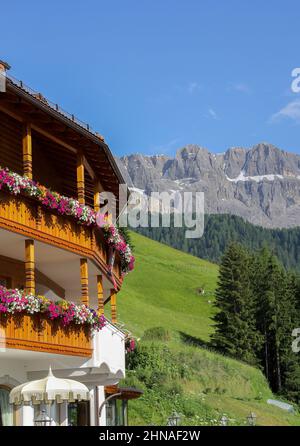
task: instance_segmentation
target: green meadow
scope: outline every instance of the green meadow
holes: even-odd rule
[[[135,233],[130,233],[135,248],[136,264],[135,271],[126,277],[122,290],[118,296],[118,318],[138,339],[136,353],[127,355],[128,369],[124,384],[136,386],[144,391],[143,397],[129,402],[130,425],[166,425],[168,417],[174,410],[181,414],[181,423],[185,425],[219,425],[222,414],[227,416],[230,425],[245,425],[247,415],[253,411],[257,417],[257,425],[300,425],[300,414],[290,414],[266,403],[268,398],[274,398],[265,378],[260,370],[212,351],[209,346],[209,337],[213,330],[212,316],[215,310],[213,304],[218,274],[218,266],[151,240]]]

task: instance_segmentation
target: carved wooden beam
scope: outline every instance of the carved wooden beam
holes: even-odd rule
[[[24,123],[23,126],[23,134],[22,138],[23,150],[23,168],[24,176],[25,174],[28,178],[32,179],[32,142],[31,129],[31,125],[28,123]]]
[[[103,286],[103,282],[102,275],[97,275],[97,288],[98,306],[98,314],[100,317],[103,313],[104,315],[104,303]]]
[[[78,150],[77,155],[77,186],[78,200],[81,204],[85,204],[85,185],[84,164],[84,157],[82,152]]]
[[[81,284],[81,298],[82,304],[89,306],[89,300],[88,281],[88,262],[86,258],[81,258],[80,260],[80,264]]]
[[[27,293],[30,294],[35,294],[35,265],[34,244],[34,240],[27,239],[26,241],[25,239],[25,288]]]
[[[111,289],[111,319],[113,324],[115,324],[117,321],[117,312],[116,308],[117,294],[115,290],[116,289]]]
[[[97,180],[95,180],[94,185],[94,209],[97,213],[100,209],[100,194],[102,190],[102,188],[100,182]]]

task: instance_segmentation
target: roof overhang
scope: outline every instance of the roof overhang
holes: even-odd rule
[[[103,137],[90,130],[88,125],[82,124],[72,115],[63,112],[61,108],[51,103],[40,94],[33,92],[22,83],[6,75],[6,92],[0,95],[0,104],[13,114],[17,114],[24,119],[30,116],[30,120],[35,127],[41,130],[49,133],[69,146],[83,151],[86,158],[98,177],[102,181],[104,190],[113,192],[118,198],[119,184],[126,184],[123,176],[108,146],[105,142]]]
[[[109,395],[120,394],[115,398],[120,399],[126,399],[124,400],[136,399],[143,395],[143,391],[134,387],[120,387],[117,385],[112,385],[110,386],[105,386],[105,392],[109,397]]]

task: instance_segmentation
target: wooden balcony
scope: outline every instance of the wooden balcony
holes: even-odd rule
[[[36,201],[22,195],[14,196],[4,191],[0,191],[0,228],[15,232],[30,238],[38,240],[73,252],[81,256],[89,258],[93,260],[105,274],[108,270],[108,252],[107,245],[101,230],[97,228],[84,226],[77,223],[72,216],[61,216],[53,211],[44,208]],[[116,279],[117,285],[121,285],[120,279],[121,275],[120,259],[117,254],[113,270]]]
[[[60,326],[59,321],[51,320],[42,315],[33,315],[21,314],[5,316],[2,314],[0,317],[0,348],[27,350],[38,352],[44,352],[54,354],[61,354],[70,356],[91,357],[93,351],[92,347],[90,330],[87,326],[73,324],[67,327]]]

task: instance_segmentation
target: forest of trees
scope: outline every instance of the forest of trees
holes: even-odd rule
[[[216,304],[218,311],[215,317],[216,329],[211,341],[213,347],[225,354],[262,368],[274,392],[281,394],[300,404],[300,354],[292,351],[292,342],[296,339],[291,335],[294,329],[300,327],[300,227],[289,229],[268,229],[253,225],[236,216],[226,215],[206,215],[204,235],[198,239],[186,239],[185,234],[186,228],[177,228],[171,223],[171,227],[147,228],[135,229],[140,233],[153,239],[194,255],[220,264],[220,273],[216,297]]]
[[[292,335],[292,331],[300,325],[300,277],[293,273],[287,271],[273,254],[266,247],[256,252],[250,252],[240,244],[232,243],[226,251],[222,259],[215,303],[218,311],[214,318],[215,322],[215,332],[212,336],[212,344],[218,351],[262,368],[268,380],[273,391],[300,403],[300,353],[295,353],[292,349],[292,343],[295,339]]]
[[[256,250],[266,246],[276,255],[284,266],[289,269],[296,269],[300,272],[300,227],[291,229],[267,229],[253,225],[236,216],[228,215],[207,215],[205,218],[205,227],[203,236],[198,239],[186,239],[185,234],[186,228],[179,228],[173,227],[171,219],[171,229],[166,227],[152,228],[137,228],[138,232],[155,240],[196,256],[208,260],[219,263],[226,248],[230,242],[235,241],[240,243],[252,250]]]

